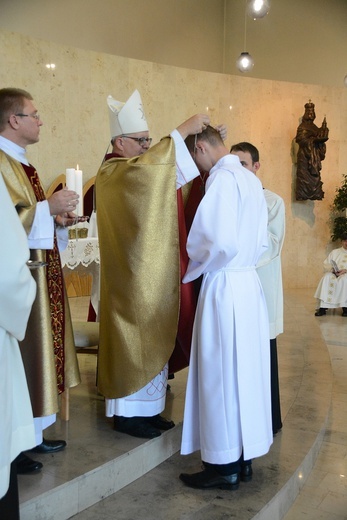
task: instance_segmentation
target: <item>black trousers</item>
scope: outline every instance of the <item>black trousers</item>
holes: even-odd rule
[[[277,433],[282,427],[279,386],[278,367],[277,344],[276,338],[274,339],[270,339],[270,345],[271,383],[271,397],[272,419],[272,425],[273,433]]]
[[[11,466],[9,488],[7,492],[4,496],[0,501],[0,519],[5,520],[19,520],[20,517],[19,512],[19,501],[18,490],[17,473],[16,462],[12,462]]]
[[[203,462],[203,463],[206,467],[210,467],[214,469],[215,471],[221,475],[226,476],[241,472],[242,466],[246,465],[250,465],[252,462],[252,460],[249,460],[245,461],[242,454],[239,460],[226,464],[214,464]]]

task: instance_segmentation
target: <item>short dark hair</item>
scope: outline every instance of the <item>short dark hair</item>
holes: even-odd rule
[[[255,162],[259,162],[259,152],[257,148],[255,146],[248,142],[241,142],[231,146],[230,152],[239,152],[250,153],[252,159],[253,165]]]
[[[185,139],[185,143],[190,153],[193,153],[196,142],[203,141],[207,141],[213,146],[222,145],[224,144],[219,132],[214,128],[212,126],[208,125],[205,130],[198,134],[194,135],[190,135]]]
[[[340,237],[341,240],[347,240],[347,232],[343,232]]]
[[[3,131],[10,115],[14,113],[18,113],[22,112],[24,105],[24,100],[27,99],[31,101],[33,98],[30,93],[22,89],[16,88],[4,88],[0,90],[0,131]]]

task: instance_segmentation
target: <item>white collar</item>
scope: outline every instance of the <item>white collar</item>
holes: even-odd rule
[[[12,141],[0,135],[0,150],[1,150],[14,159],[28,166],[30,165],[26,156],[26,149],[21,147]]]

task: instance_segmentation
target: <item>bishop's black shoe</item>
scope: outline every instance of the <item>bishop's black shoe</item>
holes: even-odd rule
[[[44,438],[42,443],[31,450],[29,451],[36,453],[44,454],[49,453],[54,453],[58,452],[62,450],[66,447],[66,441],[62,440],[45,440]]]
[[[121,416],[114,416],[114,429],[123,433],[136,437],[141,438],[145,438],[150,439],[155,438],[161,435],[161,431],[146,421],[147,417],[131,417],[129,418]]]
[[[145,417],[144,419],[151,425],[160,430],[162,430],[166,431],[173,428],[176,424],[174,422],[163,417],[159,414],[156,415],[152,417]]]

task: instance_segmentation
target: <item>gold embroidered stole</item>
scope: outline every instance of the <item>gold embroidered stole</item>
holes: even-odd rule
[[[56,236],[54,236],[54,245],[52,250],[46,250],[46,261],[47,263],[46,274],[50,307],[52,332],[57,380],[58,392],[61,393],[65,390],[64,372],[65,373],[64,365],[65,361],[64,356],[64,334],[65,326],[64,319],[65,315],[64,302],[64,290],[60,258]],[[22,165],[33,189],[38,202],[45,200],[46,198],[36,170],[33,166]]]

